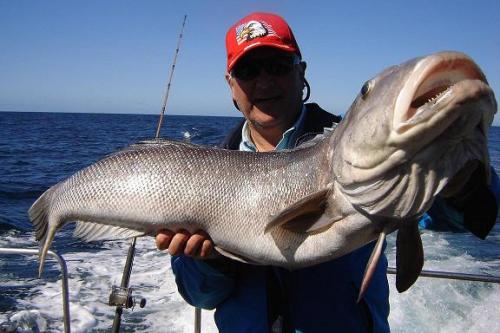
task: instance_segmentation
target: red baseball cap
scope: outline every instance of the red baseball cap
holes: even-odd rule
[[[249,51],[256,48],[265,46],[277,48],[289,52],[294,53],[301,57],[300,51],[291,29],[283,18],[277,15],[271,13],[255,12],[241,19],[229,29],[226,35],[227,63],[227,71],[229,72],[238,60]]]

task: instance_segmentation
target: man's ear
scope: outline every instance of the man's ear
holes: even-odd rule
[[[231,94],[233,94],[232,83],[232,78],[230,74],[228,73],[226,73],[225,76],[226,81],[228,84],[231,91]],[[234,98],[233,99],[233,103],[236,109],[239,110],[239,108]]]
[[[302,77],[304,78],[305,76],[305,72],[307,67],[307,63],[305,61],[301,61],[298,65],[301,70],[300,71]]]

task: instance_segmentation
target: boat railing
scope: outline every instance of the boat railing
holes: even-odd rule
[[[64,332],[68,333],[71,331],[70,326],[69,296],[68,283],[68,276],[66,263],[62,256],[51,250],[47,251],[48,257],[55,258],[59,264],[61,272],[62,299],[63,316],[64,328]],[[0,247],[0,254],[11,255],[39,255],[39,249],[30,249],[10,248],[6,248]]]
[[[421,277],[440,278],[444,279],[448,279],[468,281],[478,282],[495,283],[500,283],[500,277],[496,276],[480,274],[471,274],[452,272],[441,271],[427,270],[422,270],[420,274]],[[388,267],[387,272],[389,274],[396,274],[396,268],[392,267]]]

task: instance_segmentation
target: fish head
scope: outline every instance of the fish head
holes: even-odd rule
[[[478,161],[489,170],[489,160],[487,148],[487,134],[497,108],[495,97],[483,73],[477,64],[465,54],[457,52],[443,52],[414,59],[399,65],[390,67],[364,84],[360,92],[332,137],[334,148],[332,165],[334,177],[341,191],[355,207],[369,214],[400,218],[421,215],[429,208],[435,196],[458,174],[463,183],[472,172],[463,172],[464,168],[472,166],[471,161]]]

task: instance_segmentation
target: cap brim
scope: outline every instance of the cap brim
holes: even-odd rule
[[[228,66],[227,71],[230,72],[239,59],[249,52],[251,50],[255,49],[259,47],[271,47],[286,51],[292,53],[297,53],[297,50],[293,47],[286,45],[281,44],[267,41],[267,42],[258,41],[251,44],[247,45],[244,49],[234,56],[232,62],[228,64]]]

